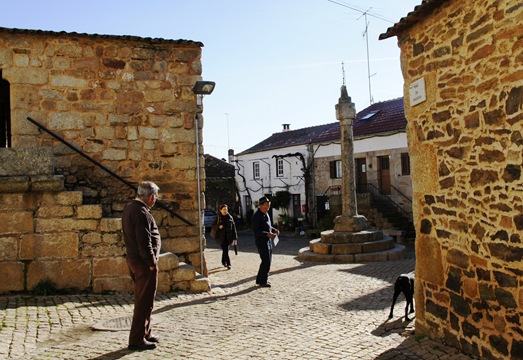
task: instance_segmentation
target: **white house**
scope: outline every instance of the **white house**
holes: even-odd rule
[[[287,214],[290,218],[298,219],[306,216],[315,223],[316,219],[321,217],[331,196],[341,195],[341,151],[339,122],[294,130],[291,130],[289,124],[284,124],[282,131],[275,134],[235,156],[236,178],[241,198],[243,216],[256,207],[255,201],[262,196],[273,196],[279,191],[289,191],[291,200],[287,208],[275,209],[272,215],[274,223],[278,221],[280,214]],[[355,175],[358,192],[362,193],[371,192],[385,195],[409,213],[411,206],[410,199],[412,195],[407,139],[405,131],[406,123],[403,111],[403,97],[392,100],[376,103],[359,112],[353,125],[355,166]]]

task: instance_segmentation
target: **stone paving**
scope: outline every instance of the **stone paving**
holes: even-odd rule
[[[252,236],[247,232],[241,232],[237,257],[231,250],[232,270],[221,267],[221,251],[212,239],[208,240],[206,255],[213,288],[212,293],[196,294],[158,294],[153,318],[155,333],[162,339],[156,350],[133,352],[127,350],[128,331],[96,331],[91,327],[125,328],[132,310],[132,296],[128,294],[104,295],[67,295],[40,297],[24,295],[0,297],[0,358],[49,359],[358,359],[472,359],[455,349],[414,334],[414,321],[406,322],[402,320],[405,304],[402,295],[396,305],[394,319],[387,319],[393,292],[393,282],[399,274],[413,271],[415,262],[413,257],[399,261],[352,264],[322,264],[300,261],[296,258],[299,249],[307,246],[310,239],[295,237],[282,237],[275,250],[270,280],[273,288],[255,288],[255,277],[259,263]]]

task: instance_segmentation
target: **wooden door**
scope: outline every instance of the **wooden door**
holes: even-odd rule
[[[379,175],[380,181],[379,183],[382,194],[391,194],[391,185],[390,172],[389,157],[387,156],[381,156],[383,157],[378,157],[379,169]]]
[[[366,170],[366,159],[364,158],[357,158],[355,160],[356,174],[355,173],[356,189],[357,193],[363,193],[367,191],[366,188],[367,181]]]

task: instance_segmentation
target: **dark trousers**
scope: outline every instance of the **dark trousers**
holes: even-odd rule
[[[220,245],[222,249],[222,264],[225,266],[230,266],[231,264],[230,258],[229,255],[229,243],[224,240],[224,242]]]
[[[134,309],[132,323],[129,338],[129,345],[139,345],[144,343],[144,339],[148,338],[152,336],[151,329],[151,318],[157,286],[157,270],[151,270],[142,260],[133,260],[128,258],[127,262],[130,272],[131,277],[134,282]]]
[[[259,253],[261,259],[261,263],[259,269],[256,279],[256,284],[265,284],[268,282],[268,278],[272,259],[272,241],[270,238],[262,239],[256,238],[255,243]]]

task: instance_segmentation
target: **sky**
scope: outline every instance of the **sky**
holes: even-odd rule
[[[204,120],[203,139],[204,153],[226,159],[230,148],[239,153],[282,130],[282,124],[290,124],[290,130],[336,122],[335,109],[344,80],[357,112],[366,108],[373,102],[385,101],[403,96],[403,83],[396,37],[379,41],[378,36],[420,4],[421,0],[151,0],[93,0],[80,2],[56,0],[6,1],[0,13],[0,27],[113,35],[127,35],[156,38],[193,40],[203,42],[202,54],[203,80],[216,81],[215,91],[204,98]]]

